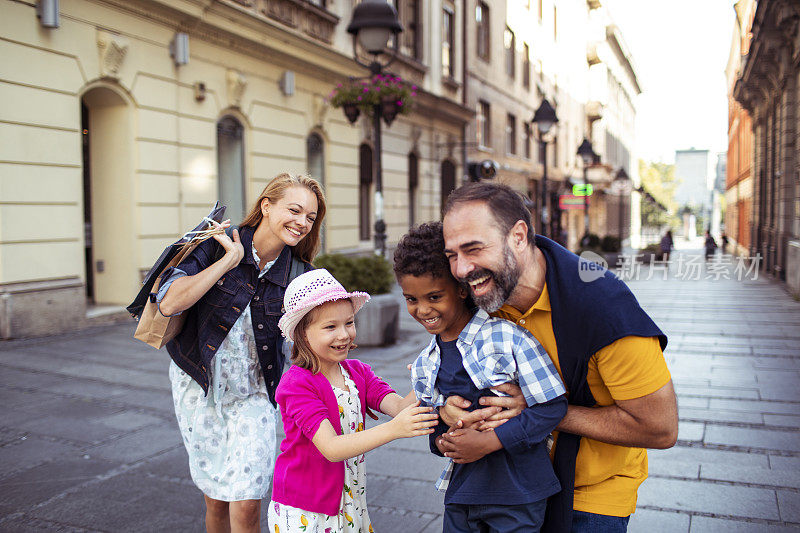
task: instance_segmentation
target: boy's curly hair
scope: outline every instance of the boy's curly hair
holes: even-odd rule
[[[444,248],[443,227],[441,222],[436,221],[421,224],[413,228],[400,240],[394,253],[394,272],[397,278],[405,275],[420,276],[430,273],[434,278],[452,277],[448,261],[444,254]]]

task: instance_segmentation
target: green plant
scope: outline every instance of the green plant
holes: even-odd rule
[[[597,234],[589,233],[583,236],[581,240],[581,248],[587,249],[591,249],[595,250],[600,248],[600,238]]]
[[[375,295],[389,293],[394,280],[391,265],[384,257],[373,255],[356,257],[340,254],[324,254],[317,257],[314,262],[315,267],[327,269],[349,291],[360,291]]]
[[[608,235],[603,238],[600,244],[600,247],[603,252],[617,252],[621,251],[621,243],[619,238],[615,236]]]
[[[344,83],[339,83],[328,96],[328,101],[332,107],[339,108],[348,104],[353,104],[370,116],[373,112],[375,107],[385,100],[392,101],[397,105],[398,114],[410,114],[414,99],[417,94],[417,86],[406,82],[402,78],[388,74],[378,74],[366,79],[351,79]]]

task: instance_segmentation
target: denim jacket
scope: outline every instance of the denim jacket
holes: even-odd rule
[[[245,253],[239,265],[223,275],[199,301],[189,309],[184,328],[166,347],[173,361],[199,384],[207,395],[209,386],[209,368],[216,351],[246,306],[250,305],[254,335],[261,369],[263,373],[270,401],[275,405],[275,391],[282,373],[285,359],[282,349],[283,339],[277,325],[282,314],[283,296],[288,283],[293,248],[285,246],[268,272],[259,279],[258,268],[251,253]],[[212,264],[217,256],[219,245],[213,238],[201,243],[178,267],[188,275],[195,275]],[[242,244],[245,250],[251,250],[255,227],[240,227],[239,231]],[[167,280],[174,270],[168,269],[162,273],[162,279]],[[311,264],[305,264],[306,270],[312,269]]]

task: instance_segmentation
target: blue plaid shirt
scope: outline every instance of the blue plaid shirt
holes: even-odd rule
[[[489,316],[484,310],[479,309],[459,335],[456,344],[463,359],[463,365],[477,389],[487,389],[511,381],[519,384],[528,406],[548,402],[566,393],[565,388],[549,356],[542,346],[530,332],[506,320]],[[412,385],[418,398],[422,403],[433,406],[443,406],[446,400],[435,387],[437,377],[441,362],[441,356],[435,336],[429,344],[419,355],[412,366]]]

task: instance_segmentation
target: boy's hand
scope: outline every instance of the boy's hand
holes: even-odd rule
[[[436,442],[437,446],[444,455],[452,459],[456,463],[462,464],[474,462],[482,458],[486,455],[502,448],[502,444],[499,439],[493,431],[480,432],[473,429],[457,429],[443,434]]]
[[[419,400],[413,404],[405,408],[389,423],[393,425],[393,429],[395,434],[395,438],[406,438],[431,434],[434,430],[433,428],[438,424],[438,415],[432,413],[433,407],[421,407]]]
[[[439,409],[441,419],[449,426],[455,426],[460,420],[463,424],[463,427],[472,427],[476,422],[480,422],[498,413],[502,409],[499,407],[491,407],[480,409],[470,412],[464,410],[471,405],[469,401],[459,396],[449,396],[444,406]]]

